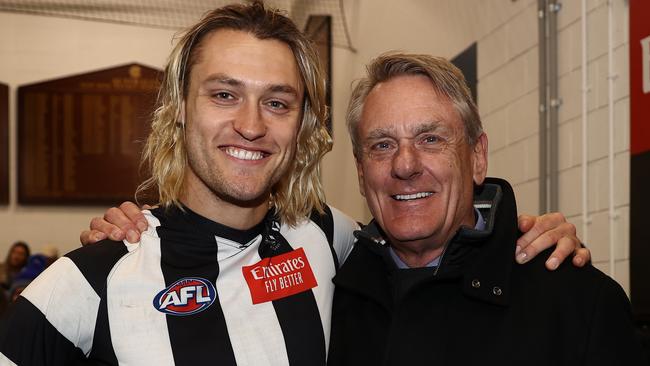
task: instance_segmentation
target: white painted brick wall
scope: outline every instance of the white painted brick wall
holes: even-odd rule
[[[614,116],[615,120],[614,143],[614,185],[616,220],[610,229],[609,211],[608,58],[608,12],[606,0],[589,0],[587,37],[589,90],[588,100],[588,210],[592,221],[588,228],[588,233],[582,233],[582,50],[581,0],[564,0],[558,16],[558,87],[563,103],[559,110],[559,208],[578,228],[580,235],[587,235],[594,262],[602,270],[609,274],[609,232],[614,229],[616,241],[616,279],[625,289],[629,289],[629,193],[630,176],[629,167],[629,81],[628,8],[625,0],[613,0],[614,35]],[[536,1],[519,4],[518,12],[512,11],[512,16],[493,21],[494,29],[479,40],[479,105],[490,140],[489,174],[508,178],[514,186],[520,212],[535,212],[538,208],[538,155],[537,30]]]
[[[563,29],[558,26],[558,48],[563,51],[558,54],[558,74],[561,76],[580,67],[582,55],[581,54],[581,25],[579,21],[575,21]],[[568,3],[576,3],[579,1],[571,1]],[[565,7],[563,7],[562,14],[565,10]]]
[[[507,115],[506,120],[508,133],[507,138],[507,143],[514,143],[537,133],[538,129],[538,121],[530,118],[530,111],[537,108],[539,98],[537,89],[536,89],[515,100],[509,105],[505,109]]]
[[[582,153],[582,127],[581,120],[579,117],[572,120],[560,124],[558,133],[559,137],[559,152],[558,156],[559,160],[559,169],[562,170],[579,165],[581,163]]]
[[[539,182],[536,178],[535,180],[530,181],[519,184],[513,185],[514,192],[517,198],[517,202],[518,212],[525,213],[533,213],[538,212],[539,208],[538,196],[539,188]]]
[[[577,166],[559,172],[558,183],[559,187],[558,198],[559,211],[563,213],[567,216],[572,216],[581,213],[581,197],[582,193],[581,182],[581,167]]]
[[[564,102],[558,112],[558,116],[560,123],[573,119],[580,116],[581,110],[581,73],[579,69],[559,77],[558,84],[558,93]]]

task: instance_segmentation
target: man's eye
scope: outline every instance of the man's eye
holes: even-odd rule
[[[234,97],[231,93],[225,92],[216,92],[218,93],[214,93],[213,96],[214,97],[218,99],[227,100],[234,99]]]
[[[427,144],[431,144],[438,143],[440,140],[438,136],[435,136],[431,135],[429,136],[425,136],[422,140],[423,143]]]
[[[387,142],[378,142],[372,146],[373,150],[386,150],[390,148],[390,144]]]
[[[286,109],[287,107],[287,105],[282,102],[278,101],[271,101],[267,103],[271,108],[278,109]]]

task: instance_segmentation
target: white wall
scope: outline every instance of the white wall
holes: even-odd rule
[[[20,85],[95,70],[126,63],[137,62],[157,68],[161,68],[171,48],[172,31],[60,18],[16,14],[0,12],[0,81],[10,86],[10,182],[16,182],[16,161],[15,150],[16,90]],[[63,206],[59,207],[27,206],[16,205],[16,184],[10,184],[10,206],[0,206],[0,260],[4,259],[7,248],[16,240],[26,240],[36,252],[44,245],[51,244],[57,247],[64,253],[79,246],[79,232],[88,225],[91,218],[102,214],[105,208],[97,207],[83,208]]]
[[[538,63],[536,1],[527,1],[524,9],[479,41],[479,105],[490,140],[490,174],[508,178],[515,188],[520,212],[537,212],[539,179],[538,168],[538,128],[537,107],[538,103],[537,80]],[[616,244],[616,280],[629,292],[629,90],[628,9],[624,0],[614,0],[614,66],[617,76],[614,87],[615,111],[615,207],[619,217],[611,229],[608,218],[608,121],[607,0],[589,0],[588,4],[587,31],[589,93],[588,98],[588,209],[592,222],[588,226],[588,245],[591,249],[594,265],[609,274],[609,230],[615,230]],[[559,96],[563,102],[559,110],[559,208],[578,228],[580,238],[586,236],[582,231],[582,114],[581,44],[582,38],[580,13],[581,0],[562,1],[562,10],[558,13],[559,75]]]

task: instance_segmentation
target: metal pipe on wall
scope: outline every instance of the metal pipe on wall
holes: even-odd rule
[[[558,76],[557,57],[558,53],[557,38],[557,14],[562,6],[555,0],[538,0],[538,14],[539,60],[539,148],[539,173],[540,179],[539,196],[540,212],[558,211],[558,160],[558,111],[562,101],[558,96]]]
[[[608,155],[609,171],[609,255],[610,277],[615,278],[615,232],[617,216],[615,211],[614,186],[614,84],[616,77],[613,65],[613,52],[614,47],[613,40],[613,0],[608,0],[607,6],[608,8],[608,104],[609,126],[609,151]]]
[[[539,76],[538,90],[539,98],[539,191],[539,212],[544,213],[548,211],[547,198],[547,140],[547,77],[546,48],[547,50],[546,27],[547,0],[538,0],[538,32],[539,64],[538,68]]]
[[[558,116],[558,112],[561,105],[561,100],[558,95],[558,56],[557,25],[557,13],[560,11],[561,7],[557,0],[550,0],[548,16],[548,75],[550,106],[549,113],[549,130],[548,137],[549,159],[548,163],[549,179],[549,207],[550,211],[559,211],[558,198],[559,186],[558,182],[559,166],[559,148],[558,144],[559,140]]]

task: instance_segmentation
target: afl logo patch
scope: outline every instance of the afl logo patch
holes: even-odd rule
[[[183,316],[195,314],[208,308],[216,300],[216,291],[213,284],[209,281],[205,279],[196,277],[186,277],[175,282],[168,287],[157,294],[153,301],[153,305],[158,311],[172,315]]]

